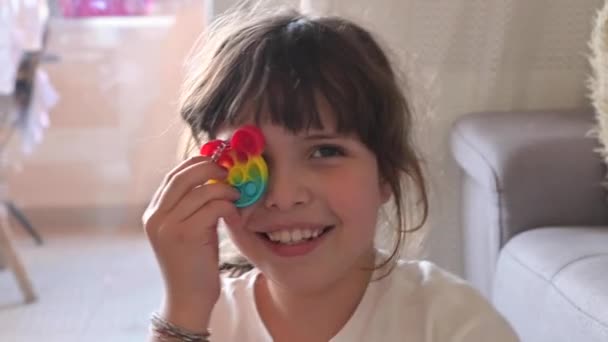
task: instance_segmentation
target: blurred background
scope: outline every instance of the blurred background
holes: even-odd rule
[[[0,273],[0,341],[128,341],[145,340],[148,314],[158,306],[162,288],[152,255],[145,241],[140,221],[142,211],[162,176],[179,160],[178,143],[182,128],[176,114],[176,99],[184,57],[209,20],[210,2],[185,0],[85,1],[2,0],[0,34],[0,72],[3,83],[3,117],[10,116],[2,125],[3,184],[8,184],[4,193],[21,219],[9,210],[4,211],[15,257],[20,261],[21,271],[11,272],[11,257],[1,245],[4,269]],[[23,101],[9,101],[19,93]]]
[[[0,341],[136,341],[145,338],[148,314],[159,306],[161,289],[159,274],[141,228],[140,215],[164,174],[182,158],[184,131],[176,106],[184,59],[200,33],[219,15],[237,2],[223,0],[0,0],[0,113],[1,117],[0,163],[3,228],[0,279]],[[408,77],[413,101],[417,110],[417,139],[425,159],[431,187],[431,215],[426,228],[428,235],[423,256],[464,277],[462,217],[460,203],[460,171],[450,156],[449,131],[455,119],[474,111],[589,108],[586,86],[589,69],[586,59],[592,20],[602,0],[455,0],[451,1],[395,0],[322,0],[276,1],[266,3],[292,6],[312,13],[345,15],[374,31]]]

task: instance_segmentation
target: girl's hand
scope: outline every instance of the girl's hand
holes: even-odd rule
[[[220,283],[218,267],[218,243],[217,224],[219,218],[224,218],[232,227],[240,223],[240,216],[233,202],[239,198],[239,192],[228,184],[221,182],[206,184],[211,179],[221,180],[226,178],[227,171],[213,162],[208,157],[196,156],[187,160],[168,173],[153,197],[142,218],[145,231],[153,249],[162,273],[165,287],[165,296],[161,313],[169,321],[190,330],[206,330],[212,310],[220,295]]]

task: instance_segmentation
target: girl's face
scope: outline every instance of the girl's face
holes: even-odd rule
[[[390,198],[390,187],[380,181],[375,155],[356,137],[336,135],[329,112],[322,115],[324,129],[304,131],[295,135],[284,128],[270,123],[259,126],[266,138],[266,148],[263,155],[268,165],[269,173],[268,187],[264,196],[252,206],[241,209],[242,223],[239,227],[229,227],[229,235],[239,249],[265,276],[283,287],[303,291],[312,291],[320,289],[362,267],[371,267],[375,230],[379,207]],[[228,139],[237,127],[222,129],[217,136],[221,139]]]

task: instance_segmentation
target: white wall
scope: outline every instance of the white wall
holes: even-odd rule
[[[209,20],[223,13],[227,10],[239,4],[256,3],[256,0],[205,0],[206,6],[208,10],[209,16]],[[273,5],[290,6],[296,9],[300,7],[300,0],[262,0],[264,5],[272,7]]]

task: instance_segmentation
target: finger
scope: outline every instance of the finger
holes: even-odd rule
[[[168,212],[174,208],[181,198],[196,187],[204,185],[211,179],[222,180],[227,177],[227,171],[223,168],[212,162],[208,161],[204,161],[187,167],[175,174],[163,190],[158,201],[158,210]]]
[[[198,156],[194,156],[187,159],[179,164],[166,174],[162,181],[160,185],[153,196],[151,201],[152,205],[156,206],[161,196],[163,190],[175,175],[186,168],[195,164],[210,160],[210,157]]]
[[[222,183],[216,183],[214,184],[208,184],[193,189],[185,195],[171,211],[167,218],[170,222],[181,222],[186,220],[210,202],[214,200],[220,200],[222,199],[231,202],[236,201],[240,196],[239,191],[229,185]],[[207,209],[205,212],[209,212]]]
[[[209,231],[216,231],[218,223],[218,219],[221,217],[234,217],[235,215],[239,215],[236,207],[231,202],[223,200],[213,200],[208,203],[207,208],[209,210],[201,210],[196,212],[187,219],[179,226],[186,230],[191,230],[188,234],[191,238],[199,240],[204,243],[210,243],[214,241],[209,241]],[[209,215],[210,211],[214,213],[213,215]]]
[[[234,217],[239,215],[238,210],[234,204],[228,201],[222,200],[212,200],[207,205],[207,210],[201,210],[196,212],[183,222],[183,227],[215,227],[219,218]],[[208,215],[211,211],[214,215]]]

